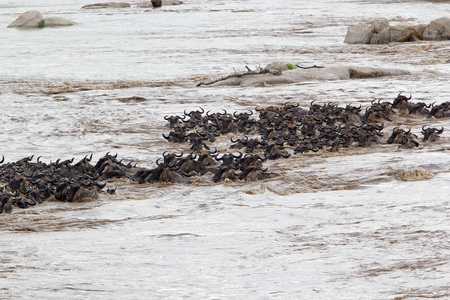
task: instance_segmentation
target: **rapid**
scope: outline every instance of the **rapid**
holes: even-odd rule
[[[98,200],[83,203],[47,202],[25,209],[16,209],[10,214],[0,214],[0,299],[306,299],[450,299],[450,202],[450,122],[448,118],[440,119],[400,116],[393,125],[409,128],[418,134],[424,125],[446,128],[439,141],[410,149],[384,144],[369,148],[351,147],[335,153],[324,151],[293,155],[289,158],[267,162],[267,167],[281,176],[263,181],[179,184],[140,184],[124,180],[110,180],[106,183],[117,188],[114,195],[102,194]],[[295,102],[306,108],[312,102],[369,106],[372,100],[392,101],[400,92],[426,103],[450,101],[450,43],[446,41],[399,43],[384,45],[349,45],[343,43],[348,26],[386,17],[390,23],[426,24],[450,13],[449,1],[292,0],[266,1],[186,0],[184,4],[157,9],[137,7],[134,1],[129,9],[80,9],[83,5],[95,2],[68,0],[5,0],[0,3],[0,99],[1,111],[0,154],[9,162],[33,155],[47,162],[75,157],[75,162],[92,153],[95,161],[110,151],[126,162],[152,168],[163,151],[189,152],[189,145],[168,143],[161,135],[170,131],[163,117],[201,108],[207,111],[245,112],[260,107]],[[281,85],[248,87],[196,86],[199,82],[266,65],[275,61],[294,62],[305,66],[341,63],[349,65],[400,68],[410,71],[408,76],[305,82]],[[6,27],[27,10],[38,10],[45,16],[61,16],[77,22],[75,26],[23,30]],[[220,149],[231,137],[226,135],[217,143]]]

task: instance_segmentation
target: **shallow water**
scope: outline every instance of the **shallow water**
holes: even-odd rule
[[[28,209],[0,215],[0,299],[120,298],[194,298],[225,299],[246,297],[253,299],[386,299],[450,298],[449,229],[450,148],[449,119],[399,118],[391,126],[407,126],[418,134],[423,125],[444,126],[446,130],[438,143],[422,143],[418,149],[406,150],[393,145],[351,149],[337,153],[300,154],[268,163],[270,170],[282,174],[278,178],[260,182],[178,185],[140,185],[130,182],[112,181],[107,184],[118,188],[115,195],[102,195],[98,201],[86,203],[66,203],[48,202]],[[343,44],[347,26],[384,16],[392,24],[400,22],[427,23],[450,12],[450,3],[434,3],[426,1],[318,1],[187,1],[184,5],[150,9],[133,7],[126,9],[81,10],[86,1],[4,1],[0,6],[0,54],[1,154],[10,162],[33,154],[48,162],[93,154],[95,161],[109,151],[140,166],[151,167],[164,150],[188,152],[187,145],[168,144],[160,134],[169,132],[163,116],[203,107],[207,111],[242,111],[294,101],[305,107],[312,101],[369,105],[373,99],[392,101],[400,91],[412,95],[414,100],[428,103],[449,101],[448,84],[450,77],[450,42],[424,42],[375,46]],[[279,60],[306,65],[347,64],[408,69],[411,76],[357,80],[317,81],[266,87],[196,87],[196,83]],[[5,28],[21,14],[30,9],[38,9],[45,16],[62,16],[80,23],[73,27],[24,30]],[[217,144],[222,148],[228,136]]]

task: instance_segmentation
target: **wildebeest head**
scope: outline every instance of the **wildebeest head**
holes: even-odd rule
[[[409,110],[409,105],[408,101],[412,98],[411,94],[409,98],[403,95],[401,95],[401,91],[396,98],[394,100],[392,104],[392,108],[394,109],[398,109],[400,110],[405,109]]]
[[[422,128],[422,133],[424,136],[422,141],[424,142],[428,141],[433,142],[437,141],[439,139],[439,135],[443,133],[444,129],[442,126],[441,129],[440,129],[428,127],[429,128],[425,128],[425,124]]]

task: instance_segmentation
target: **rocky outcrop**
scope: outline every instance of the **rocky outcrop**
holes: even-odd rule
[[[33,10],[32,11],[28,11],[23,14],[17,18],[17,19],[6,27],[11,28],[15,27],[20,28],[40,28],[45,27],[66,26],[75,25],[76,22],[61,17],[57,17],[43,18],[42,14],[39,11]]]
[[[128,3],[124,2],[108,2],[106,3],[98,3],[85,5],[80,8],[85,9],[93,9],[112,8],[127,8],[132,6]]]
[[[6,27],[11,28],[16,27],[23,28],[43,27],[44,23],[44,19],[42,15],[39,11],[34,10],[28,11],[21,15],[13,22]]]
[[[296,83],[315,80],[315,81],[330,80],[342,80],[368,78],[374,78],[386,76],[397,76],[410,75],[409,71],[401,69],[362,67],[348,66],[335,64],[326,66],[302,68],[297,68],[290,70],[280,72],[281,75],[274,75],[273,73],[269,73],[258,75],[251,75],[238,77],[234,77],[219,81],[218,81],[212,85],[238,86],[260,86],[284,84]],[[271,66],[270,63],[266,68]]]
[[[359,25],[349,26],[344,42],[350,44],[370,44],[372,39],[374,35],[378,34],[384,30],[385,28],[389,27],[388,21],[384,19],[380,19],[373,22],[369,25]]]
[[[392,42],[410,42],[422,40],[450,40],[450,18],[441,18],[433,21],[428,25],[399,24],[394,26],[389,25],[388,21],[384,19],[381,19],[374,21],[368,25],[364,24],[360,25],[349,26],[347,32],[344,43],[351,44],[388,44]]]
[[[423,39],[426,40],[450,40],[450,18],[443,17],[433,21],[427,26],[426,27],[423,34]]]

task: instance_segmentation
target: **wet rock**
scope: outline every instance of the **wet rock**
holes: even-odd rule
[[[377,34],[381,32],[384,29],[390,26],[388,20],[384,19],[378,19],[371,23],[370,27],[372,32],[375,34]]]
[[[367,25],[361,25],[349,26],[347,32],[344,43],[353,44],[387,44],[393,42],[407,42],[423,40],[450,40],[450,18],[445,17],[432,21],[428,26],[422,25],[400,24],[391,27],[386,19],[381,19],[374,22],[369,26]]]
[[[18,17],[14,22],[7,26],[9,28],[17,27],[22,28],[32,28],[43,27],[44,23],[44,19],[42,15],[39,11],[33,10],[26,12]]]
[[[183,4],[183,2],[178,0],[162,0],[162,5],[178,5]]]
[[[278,76],[271,74],[253,75],[231,78],[216,83],[213,85],[236,86],[260,86],[284,84],[296,83],[314,80],[342,80],[364,78],[373,78],[387,76],[398,76],[411,74],[410,72],[402,69],[379,68],[365,67],[359,67],[340,65],[335,64],[322,67],[308,68],[306,69],[298,68],[284,72]]]
[[[52,17],[48,18],[45,18],[44,21],[43,27],[47,27],[64,26],[69,26],[77,24],[77,23],[71,20],[65,18],[59,17]]]
[[[85,9],[92,9],[111,8],[127,8],[132,6],[128,3],[124,2],[108,2],[106,3],[98,3],[85,5],[80,8]]]
[[[367,44],[371,43],[373,36],[382,32],[385,28],[389,27],[389,22],[385,19],[379,19],[370,23],[370,25],[361,25],[349,26],[344,42],[350,44]]]
[[[277,61],[269,64],[264,68],[266,69],[273,70],[286,71],[290,69],[294,69],[297,67],[294,64],[282,62],[281,61]],[[288,67],[288,65],[291,67],[291,68]]]
[[[433,21],[428,25],[426,27],[423,34],[423,39],[426,40],[450,40],[450,18],[444,17],[440,18]]]
[[[24,28],[53,27],[58,26],[67,26],[74,25],[77,23],[71,20],[61,17],[57,17],[43,18],[42,14],[38,11],[32,10],[34,11],[29,11],[23,14],[7,27],[9,28],[13,27]]]
[[[393,76],[408,75],[411,73],[408,71],[400,69],[382,68],[360,67],[349,67],[348,70],[349,74],[349,78],[353,79],[370,78],[375,78],[389,76]]]
[[[355,25],[353,26],[349,26],[344,42],[344,43],[351,44],[366,44],[370,43],[373,33],[371,29],[371,26],[367,25]]]
[[[407,27],[407,26],[403,25],[399,25],[397,26],[390,26],[385,28],[378,34],[374,34],[370,42],[370,44],[389,44],[389,43],[398,41],[399,39],[404,33]]]

